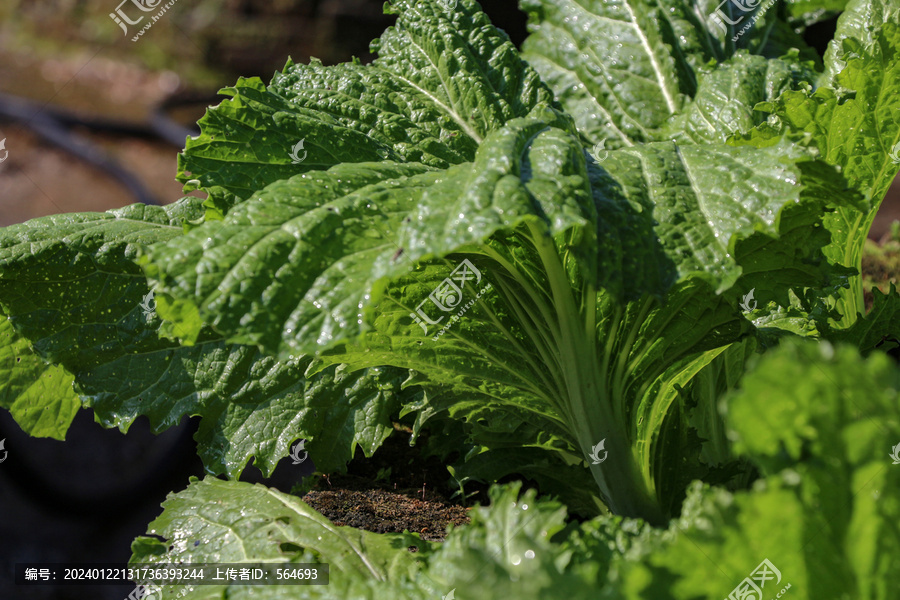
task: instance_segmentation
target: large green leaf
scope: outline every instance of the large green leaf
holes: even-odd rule
[[[654,139],[652,131],[681,110],[686,98],[694,94],[697,84],[686,54],[711,52],[708,41],[688,24],[697,19],[687,6],[669,2],[665,7],[645,0],[625,0],[617,2],[567,0],[563,1],[525,0],[521,4],[530,17],[532,33],[523,45],[523,55],[541,74],[558,95],[563,105],[575,118],[580,130],[593,143],[608,139],[608,148],[625,147]]]
[[[168,209],[136,206],[112,212],[48,217],[5,228],[0,235],[0,308],[9,318],[3,315],[2,365],[8,376],[1,379],[4,402],[22,427],[36,435],[63,437],[79,405],[78,399],[72,390],[72,375],[86,367],[91,368],[121,354],[121,338],[133,336],[141,342],[140,303],[147,290],[139,269],[131,261],[138,243],[154,241],[181,234],[180,220],[193,214],[190,203],[181,203]],[[122,298],[129,295],[132,299],[123,305]],[[47,360],[63,365],[50,365]]]
[[[328,564],[330,584],[326,586],[271,586],[279,591],[275,597],[309,597],[301,594],[323,593],[332,597],[332,587],[342,591],[355,584],[364,587],[367,581],[381,582],[410,575],[416,570],[417,555],[406,550],[408,546],[418,546],[425,555],[430,545],[411,534],[376,534],[350,527],[337,527],[298,498],[258,484],[227,482],[208,477],[201,481],[194,479],[186,490],[170,496],[163,504],[164,512],[148,526],[148,533],[162,537],[166,542],[153,538],[138,538],[133,545],[132,563],[274,563],[285,562],[304,563],[319,562]],[[172,584],[166,586],[166,593],[185,598],[223,598],[227,586],[211,585],[192,586]],[[248,594],[248,590],[235,586],[234,592]],[[293,594],[283,593],[293,589]]]
[[[397,24],[371,46],[380,57],[368,66],[356,62],[330,67],[289,63],[267,88],[258,78],[240,80],[237,85],[222,91],[233,98],[209,110],[200,123],[202,134],[189,140],[179,159],[179,181],[208,192],[217,209],[224,211],[270,183],[300,173],[340,164],[380,160],[417,162],[441,168],[472,160],[479,143],[491,132],[512,119],[526,116],[535,105],[553,102],[552,94],[523,60],[505,34],[492,26],[473,0],[461,0],[451,12],[438,2],[418,3],[411,0],[397,0],[390,9],[399,13]],[[304,145],[294,154],[301,162],[293,164],[292,151],[301,139]]]
[[[0,238],[0,304],[17,330],[30,340],[39,355],[56,362],[71,360],[83,365],[94,366],[122,353],[122,337],[133,337],[137,345],[152,336],[141,306],[148,291],[140,269],[133,261],[141,246],[182,236],[183,221],[199,215],[196,199],[186,199],[164,208],[136,205],[103,213],[81,213],[51,216],[4,228]]]
[[[897,24],[897,17],[900,6],[896,0],[849,0],[844,3],[843,12],[839,18],[834,37],[829,43],[825,55],[825,69],[819,82],[820,87],[840,88],[839,73],[848,66],[847,60],[859,56],[856,48],[869,48],[874,44],[880,44],[879,39],[882,27],[887,24]],[[853,44],[849,47],[844,44],[849,41]],[[870,76],[878,76],[876,72]],[[886,57],[894,53],[888,53]]]
[[[680,145],[669,143],[654,143],[612,153],[602,163],[605,172],[593,182],[594,194],[602,217],[618,219],[623,207],[631,206],[634,221],[643,221],[647,224],[636,228],[633,223],[616,222],[617,235],[630,250],[621,257],[627,266],[623,271],[634,282],[632,292],[664,290],[675,281],[695,277],[706,280],[720,292],[732,286],[746,266],[752,272],[772,272],[776,263],[796,268],[815,257],[815,245],[808,244],[809,236],[800,242],[792,234],[786,241],[789,245],[775,250],[758,248],[794,228],[794,218],[801,219],[802,226],[813,226],[823,213],[823,205],[845,193],[846,185],[834,169],[820,169],[803,150],[786,144],[757,153],[724,145]],[[642,243],[634,238],[651,232],[657,237],[663,254],[650,255],[653,244],[643,243],[643,255],[633,251]],[[655,286],[644,283],[644,272],[661,279]],[[787,258],[780,256],[790,251],[801,253]],[[769,236],[764,242],[757,233]],[[614,213],[610,204],[619,206]]]
[[[804,82],[814,82],[814,72],[791,56],[784,59],[769,59],[741,51],[728,60],[711,67],[705,66],[698,70],[698,88],[691,102],[686,104],[681,112],[670,119],[655,136],[659,138],[671,138],[683,143],[723,143],[733,133],[745,132],[764,122],[767,116],[764,112],[754,109],[758,103],[777,99],[784,91],[798,88]]]
[[[155,313],[148,283],[134,260],[143,247],[183,236],[182,223],[201,214],[197,198],[163,208],[138,205],[105,213],[86,213],[43,218],[4,229],[0,235],[0,305],[11,318],[2,325],[10,337],[1,349],[4,367],[16,367],[1,388],[21,426],[37,434],[63,436],[75,409],[71,388],[72,372],[77,390],[101,423],[126,431],[135,418],[146,414],[156,432],[176,424],[186,415],[203,415],[197,436],[201,455],[209,471],[237,476],[253,456],[263,473],[270,473],[295,440],[305,437],[318,467],[326,471],[341,470],[359,444],[369,456],[391,432],[390,415],[400,409],[399,387],[406,374],[393,369],[375,369],[353,373],[334,367],[308,378],[304,375],[312,360],[304,356],[279,362],[253,347],[229,344],[208,329],[201,330],[196,345],[184,346],[164,336],[165,326]],[[62,365],[49,368],[41,358]],[[40,357],[30,353],[28,343],[33,344]]]
[[[737,7],[738,2],[629,0],[613,2],[597,0],[555,2],[547,0],[527,0],[521,3],[530,16],[532,33],[523,46],[523,54],[551,87],[562,105],[574,118],[583,137],[602,151],[669,139],[721,142],[731,133],[746,131],[765,121],[765,114],[753,109],[757,103],[775,99],[784,89],[799,89],[803,82],[814,82],[818,74],[809,67],[822,61],[773,10],[765,11],[759,3],[745,2],[747,13]],[[759,19],[750,32],[733,42],[733,32]],[[717,14],[738,23],[731,26]],[[724,30],[714,25],[718,18]]]

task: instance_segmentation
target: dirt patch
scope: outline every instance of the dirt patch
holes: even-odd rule
[[[306,502],[338,525],[347,525],[379,533],[408,531],[420,534],[422,539],[432,541],[443,540],[448,524],[460,525],[468,523],[468,508],[477,503],[488,504],[487,485],[471,482],[464,485],[468,501],[465,505],[444,463],[435,456],[428,456],[424,450],[427,446],[427,434],[421,435],[415,447],[408,444],[410,428],[397,424],[395,433],[369,458],[358,450],[354,458],[348,465],[346,473],[317,474],[306,489],[294,489]]]
[[[339,489],[332,491],[311,491],[302,499],[338,526],[350,526],[378,533],[400,533],[407,531],[419,534],[422,539],[430,541],[443,541],[448,524],[459,526],[469,522],[466,508],[449,504],[433,492],[425,492],[426,501],[408,495],[376,489],[358,491]]]

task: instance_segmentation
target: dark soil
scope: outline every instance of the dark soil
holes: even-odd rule
[[[435,456],[426,457],[422,450],[428,438],[421,436],[413,448],[408,443],[409,429],[398,425],[397,430],[372,457],[367,458],[359,451],[350,463],[346,474],[318,474],[311,490],[302,497],[305,502],[338,525],[347,525],[378,533],[407,531],[420,534],[423,540],[439,541],[444,539],[447,527],[451,523],[458,526],[468,523],[467,507],[463,506],[459,497],[452,499],[451,479],[445,464]],[[487,505],[486,486],[468,483],[465,489],[466,493],[478,492],[474,499],[470,498],[469,505],[476,501]]]
[[[406,494],[395,493],[377,489],[358,491],[338,489],[333,491],[311,491],[302,499],[338,526],[350,526],[378,533],[411,531],[420,535],[422,539],[430,541],[443,541],[448,524],[463,525],[470,521],[465,507],[450,505],[434,493],[427,492],[425,501]]]

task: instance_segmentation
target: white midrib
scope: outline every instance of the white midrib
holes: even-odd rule
[[[464,118],[451,106],[446,105],[433,95],[407,78],[402,76],[398,71],[392,71],[395,75],[427,97],[433,102],[450,115],[453,120],[473,139],[479,144],[482,142],[482,138],[478,134]],[[440,70],[423,48],[417,44],[410,34],[408,35],[409,43],[420,52],[431,65],[441,81],[443,87],[446,91],[448,89],[441,76]]]
[[[472,138],[480,145],[482,139],[477,133],[453,108],[445,104],[438,99],[423,88],[417,85],[410,80],[401,76],[396,75],[403,81],[421,93],[432,101],[436,105],[449,114],[454,121]]]
[[[636,16],[628,0],[623,0],[623,5],[628,12],[635,30],[648,56],[653,68],[662,93],[670,113],[676,113],[676,107],[674,99],[667,88],[661,67],[651,47],[647,38],[644,34],[637,21]]]

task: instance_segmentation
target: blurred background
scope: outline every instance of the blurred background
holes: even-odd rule
[[[217,103],[216,91],[242,77],[258,76],[266,82],[291,56],[296,63],[315,57],[330,65],[356,57],[370,62],[369,42],[395,20],[383,12],[383,0],[178,0],[138,41],[131,41],[140,26],[130,25],[127,36],[109,15],[119,6],[129,15],[139,14],[130,1],[110,0],[4,0],[0,6],[0,141],[0,227],[55,213],[108,210],[136,202],[169,203],[183,195],[176,179],[176,155],[208,105]],[[128,436],[97,426],[90,411],[79,412],[65,442],[27,437],[4,410],[0,410],[0,436],[9,455],[0,465],[0,599],[123,599],[132,587],[12,587],[12,564],[19,562],[125,562],[130,555],[130,543],[160,511],[159,506],[167,492],[185,488],[189,475],[204,475],[191,438],[197,423],[188,420],[159,436],[153,436],[144,417],[135,422]],[[870,237],[874,239],[866,258],[871,283],[885,284],[898,274],[900,233],[890,234],[892,220],[900,219],[900,187],[895,183]],[[526,35],[525,18],[513,0],[481,2],[492,21],[519,45]],[[833,23],[825,23],[808,32],[807,41],[821,50],[833,34]],[[301,475],[279,469],[267,483],[289,491]],[[251,468],[244,479],[260,481],[259,473]]]

